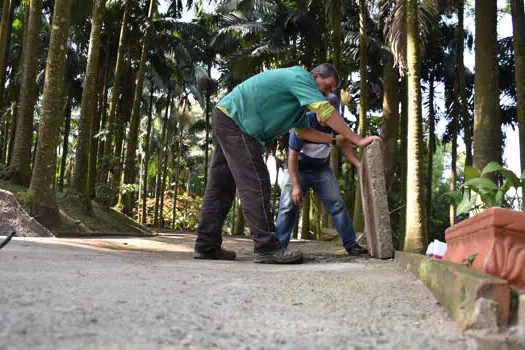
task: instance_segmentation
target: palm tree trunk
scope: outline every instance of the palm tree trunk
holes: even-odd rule
[[[399,98],[398,85],[399,75],[398,70],[393,66],[393,57],[386,61],[383,66],[383,119],[381,127],[381,135],[384,141],[383,160],[385,176],[385,181],[387,190],[392,182],[397,160],[397,148],[399,120]]]
[[[476,68],[475,83],[474,122],[474,149],[473,166],[480,171],[491,161],[499,161],[501,152],[500,131],[501,127],[499,111],[499,95],[497,49],[497,5],[495,1],[487,0],[478,0],[475,4],[476,33],[475,38],[475,64]]]
[[[332,43],[333,49],[333,53],[332,62],[335,68],[341,73],[341,22],[342,24],[341,15],[341,0],[334,0],[332,3],[332,17],[333,39]],[[338,147],[335,147],[332,149],[330,161],[336,180],[340,175],[340,151]],[[329,220],[330,223],[332,223],[331,227],[333,227],[333,222]],[[341,106],[342,110],[345,106]]]
[[[209,164],[209,143],[210,145],[209,139],[210,125],[211,103],[211,98],[210,93],[211,89],[206,89],[206,102],[205,109],[206,121],[205,130],[206,134],[205,139],[205,152],[204,175],[204,188],[206,188],[208,176]],[[212,65],[208,63],[207,78],[211,79],[211,69]]]
[[[513,23],[515,59],[515,76],[516,84],[517,106],[517,116],[519,128],[521,170],[522,174],[525,170],[525,25],[524,4],[524,0],[511,0],[511,7]]]
[[[425,210],[427,210],[426,215],[427,233],[430,227],[432,208],[432,193],[433,185],[432,187],[433,169],[433,156],[435,152],[435,115],[434,100],[435,92],[434,81],[435,79],[432,73],[429,80],[429,91],[428,95],[429,105],[429,122],[428,120],[429,128],[428,153],[427,183],[426,200],[427,205]]]
[[[464,31],[464,0],[458,0],[458,18],[457,35],[458,33],[457,42],[458,46],[457,51],[457,66],[460,112],[460,116],[463,127],[466,152],[465,166],[472,166],[473,159],[472,152],[472,125],[470,113],[468,111],[468,107],[465,72],[464,59],[464,40],[465,36]]]
[[[173,211],[172,215],[173,219],[172,224],[172,228],[175,229],[177,205],[178,191],[179,182],[180,168],[182,153],[183,131],[183,127],[181,122],[179,120],[179,137],[177,153],[177,159],[174,165],[175,170],[176,174],[175,177],[173,205]]]
[[[456,92],[454,92],[454,96],[449,99],[454,101],[454,106],[451,115],[452,115],[451,128],[451,163],[450,186],[450,191],[456,191],[457,173],[457,143],[458,133],[457,110],[458,112],[457,106],[458,98],[457,100]],[[456,220],[456,202],[452,201],[449,208],[449,218],[451,226],[455,224]]]
[[[69,148],[69,135],[71,127],[71,99],[68,95],[67,99],[65,115],[64,124],[64,131],[63,138],[62,153],[60,169],[59,178],[58,184],[59,192],[63,193],[64,183],[65,172],[67,165],[67,159]]]
[[[161,198],[163,191],[163,186],[162,182],[163,176],[163,171],[162,162],[164,154],[164,149],[166,141],[166,136],[169,114],[168,116],[170,106],[169,102],[171,98],[171,87],[167,95],[165,111],[164,119],[162,125],[161,138],[160,143],[160,147],[158,151],[157,166],[156,189],[155,210],[154,223],[157,228],[161,220],[162,213],[159,212],[160,205],[162,201]]]
[[[427,240],[427,234],[425,228],[425,218],[424,201],[422,177],[422,156],[423,146],[422,138],[421,105],[420,70],[420,50],[418,16],[419,0],[407,0],[406,6],[407,20],[407,56],[408,78],[408,144],[407,151],[408,155],[407,162],[407,190],[406,229],[404,250],[414,252],[421,253],[425,251]]]
[[[6,62],[9,39],[8,36],[12,23],[11,19],[12,11],[12,6],[14,6],[14,1],[7,0],[3,0],[2,15],[0,25],[0,107],[4,106],[3,105],[4,86],[6,79]],[[0,108],[0,112],[1,112],[3,108]]]
[[[142,96],[143,84],[148,52],[148,42],[151,31],[153,15],[155,10],[155,0],[150,0],[148,16],[148,27],[144,37],[141,57],[138,75],[135,89],[135,93],[130,123],[125,162],[123,183],[126,184],[133,183],[135,179],[135,162],[138,137],[138,130],[140,119],[140,105]],[[121,194],[121,201],[119,200],[123,205],[123,212],[128,215],[131,215],[131,211],[133,207],[133,198],[135,194],[132,192],[128,192],[124,195]]]
[[[359,0],[360,14],[360,94],[359,117],[359,134],[361,137],[365,137],[367,129],[366,124],[366,115],[368,108],[368,97],[367,74],[367,62],[366,39],[366,17],[367,13],[365,0]],[[362,204],[361,190],[359,184],[356,188],[356,191],[353,222],[356,232],[364,232],[364,218]],[[361,180],[358,175],[357,177],[359,183]]]
[[[233,234],[239,234],[244,235],[245,222],[244,217],[242,210],[242,206],[240,205],[238,205],[237,209],[237,213],[236,218],[237,216],[236,222],[234,228]]]
[[[11,182],[25,186],[29,186],[31,175],[31,150],[33,135],[33,119],[34,109],[37,97],[37,88],[36,84],[37,66],[38,57],[37,53],[42,14],[42,0],[32,0],[30,6],[27,32],[24,38],[22,60],[22,67],[20,87],[20,93],[15,136],[14,140],[13,153],[10,160],[10,166],[15,170]]]
[[[142,224],[146,224],[146,210],[148,190],[148,177],[149,159],[151,151],[150,148],[150,142],[152,123],[153,99],[153,95],[154,91],[153,82],[150,85],[150,102],[147,122],[146,131],[146,135],[144,136],[143,145],[145,153],[143,169],[144,170],[143,177],[142,213],[141,222]]]
[[[311,190],[307,190],[304,196],[302,204],[302,211],[301,218],[302,216],[301,237],[303,239],[309,239],[310,237],[310,210],[311,200],[310,202],[311,194]]]
[[[56,150],[58,139],[60,124],[63,117],[61,111],[63,95],[66,51],[70,20],[71,6],[71,0],[55,0],[52,29],[47,60],[43,95],[38,137],[39,142],[36,153],[31,182],[27,195],[29,213],[45,224],[60,221],[55,194],[55,177],[57,158]]]
[[[167,149],[164,152],[164,158],[162,170],[162,181],[160,197],[160,227],[163,228],[164,226],[164,213],[165,191],[167,179],[168,169],[168,163],[169,159]]]
[[[72,180],[72,192],[77,198],[81,207],[88,213],[92,215],[91,199],[88,180],[89,170],[89,158],[91,141],[91,127],[97,113],[97,102],[98,98],[97,79],[99,69],[100,45],[103,19],[106,0],[94,0],[93,7],[92,23],[84,84],[82,95],[79,130],[77,140],[75,163]]]
[[[112,143],[116,129],[115,125],[116,121],[116,113],[119,102],[122,89],[122,81],[124,74],[124,50],[127,37],[127,31],[129,12],[130,0],[126,0],[124,7],[124,12],[121,27],[114,77],[109,109],[107,126],[105,126],[109,131],[106,136],[106,140],[102,148],[104,151],[104,157],[106,165],[101,169],[100,178],[100,182],[106,183],[109,171],[109,163],[113,156]]]
[[[107,46],[104,66],[102,89],[99,93],[98,113],[95,113],[95,118],[91,127],[91,141],[89,161],[90,162],[89,166],[88,185],[90,196],[93,200],[96,196],[95,185],[98,178],[98,171],[97,164],[99,164],[99,156],[102,152],[99,147],[104,142],[100,142],[100,138],[94,137],[99,133],[102,119],[102,125],[105,125],[107,100],[109,69],[109,49]]]

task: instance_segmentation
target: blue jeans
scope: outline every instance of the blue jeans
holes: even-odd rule
[[[349,215],[340,191],[337,181],[330,165],[327,164],[319,168],[309,169],[300,169],[299,174],[300,182],[303,194],[310,186],[320,198],[329,214],[332,216],[336,229],[339,234],[345,248],[350,249],[356,245],[356,235]],[[285,170],[278,214],[276,222],[276,234],[283,247],[287,247],[289,243],[299,208],[295,204],[292,199],[292,181],[287,170]]]

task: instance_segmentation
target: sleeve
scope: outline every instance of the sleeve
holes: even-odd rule
[[[318,89],[314,79],[310,73],[303,69],[302,69],[288,79],[290,93],[294,95],[298,100],[301,106],[306,106],[311,103],[325,101],[324,97]]]
[[[320,121],[324,123],[330,116],[335,109],[329,101],[324,101],[320,102],[317,102],[311,103],[307,105],[307,108],[313,112],[319,117]]]
[[[304,143],[304,139],[303,141],[296,133],[294,128],[290,131],[289,144],[289,148],[297,152],[300,152],[303,147]]]
[[[336,94],[332,93],[330,93],[326,98],[326,99],[335,109],[339,114],[341,109],[341,108],[338,96]]]

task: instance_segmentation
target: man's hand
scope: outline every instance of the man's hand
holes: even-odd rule
[[[301,187],[299,186],[294,185],[292,189],[292,199],[296,206],[299,207],[303,199],[303,193]]]
[[[377,140],[381,142],[383,142],[382,138],[378,136],[373,135],[362,139],[361,141],[360,139],[360,144],[357,146],[364,147],[370,144],[375,140]]]

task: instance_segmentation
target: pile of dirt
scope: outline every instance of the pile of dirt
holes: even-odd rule
[[[13,230],[16,231],[16,236],[27,237],[55,237],[49,230],[39,223],[25,211],[11,192],[0,189],[0,235],[6,235]]]

